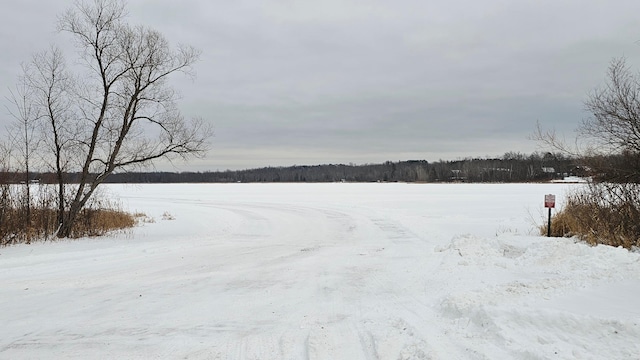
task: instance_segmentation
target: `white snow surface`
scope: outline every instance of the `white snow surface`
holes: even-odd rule
[[[535,226],[546,221],[544,194],[555,193],[560,204],[564,193],[583,185],[575,184],[329,184],[236,184],[106,185],[110,193],[120,196],[124,209],[142,212],[155,219],[128,232],[107,237],[0,247],[0,359],[636,359],[640,358],[640,254],[606,246],[591,247],[572,239],[538,237]]]

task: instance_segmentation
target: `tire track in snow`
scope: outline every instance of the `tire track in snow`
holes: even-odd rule
[[[443,323],[436,304],[426,302],[430,297],[428,293],[434,290],[427,288],[438,284],[439,277],[434,275],[439,269],[440,259],[434,254],[432,244],[409,228],[392,219],[369,216],[369,229],[373,237],[387,242],[379,244],[383,250],[372,256],[384,257],[378,270],[371,273],[367,280],[371,289],[385,289],[380,292],[374,292],[361,303],[362,323],[363,332],[369,333],[376,357],[382,359],[396,358],[403,359],[465,359],[470,354],[460,351],[461,346],[451,341],[447,328],[437,325]],[[410,247],[413,251],[407,251],[406,247]],[[380,321],[386,325],[381,328]]]
[[[305,264],[315,264],[304,278],[287,279],[286,285],[303,298],[308,291],[314,294],[307,301],[317,301],[318,292],[322,293],[326,300],[335,301],[336,291],[335,275],[340,273],[339,269],[322,270],[323,261],[341,253],[350,253],[342,250],[354,240],[349,234],[353,233],[356,227],[350,215],[335,210],[312,207],[271,204],[205,204],[233,212],[242,219],[237,229],[225,235],[229,241],[243,241],[256,245],[247,248],[258,261],[248,266],[234,277],[243,281],[230,279],[229,284],[237,283],[243,289],[251,288],[254,282],[266,283],[269,277],[278,277],[284,267],[294,272],[297,267],[309,269]],[[260,329],[248,329],[240,339],[229,339],[226,347],[235,359],[268,358],[287,358],[286,354],[294,354],[290,358],[327,359],[341,358],[368,359],[372,357],[359,356],[363,351],[360,346],[351,346],[360,343],[360,336],[338,308],[303,314],[298,310],[284,316],[284,322],[299,323],[302,316],[305,328],[294,336],[285,330],[276,336],[268,336]],[[315,287],[308,288],[310,278],[316,278]],[[300,338],[299,333],[305,334],[304,340]],[[241,227],[248,224],[249,229]]]

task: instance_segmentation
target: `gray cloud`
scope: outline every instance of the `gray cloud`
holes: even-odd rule
[[[527,139],[538,120],[544,127],[554,127],[568,135],[586,115],[581,104],[591,89],[602,83],[610,58],[625,55],[632,65],[640,66],[640,20],[640,2],[623,0],[607,3],[596,0],[524,1],[438,1],[328,0],[314,3],[289,0],[261,1],[207,1],[131,0],[129,4],[130,21],[155,27],[175,43],[189,43],[204,51],[195,80],[174,78],[174,84],[183,95],[182,109],[186,116],[203,116],[215,126],[216,134],[209,158],[176,167],[182,169],[214,170],[279,165],[349,162],[359,163],[409,159],[447,159],[465,156],[498,155],[507,151],[533,152],[537,145]],[[42,2],[31,0],[5,6],[0,21],[3,51],[0,58],[2,84],[11,84],[21,62],[53,40],[54,17],[73,2]],[[64,36],[56,36],[55,41],[64,41]]]

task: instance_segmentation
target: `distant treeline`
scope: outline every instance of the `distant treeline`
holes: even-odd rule
[[[113,174],[107,178],[106,183],[219,183],[242,182],[375,182],[525,182],[546,181],[572,175],[583,175],[577,161],[558,153],[535,153],[528,155],[509,152],[498,158],[468,158],[459,160],[430,162],[423,160],[415,160],[358,165],[333,164],[308,166],[270,167],[235,171],[201,172],[133,172]],[[30,177],[31,181],[46,183],[53,182],[55,175],[47,173],[33,173]],[[4,182],[13,182],[24,181],[24,175],[15,173],[1,173],[0,178]],[[66,174],[70,183],[78,174]]]

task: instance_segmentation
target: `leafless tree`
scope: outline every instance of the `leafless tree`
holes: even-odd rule
[[[31,176],[31,164],[33,160],[34,152],[38,145],[38,136],[36,126],[37,121],[40,119],[39,108],[32,101],[34,94],[34,90],[30,87],[25,78],[22,78],[15,88],[9,90],[10,95],[8,99],[13,105],[8,111],[15,120],[9,127],[9,148],[14,149],[14,153],[18,153],[17,159],[19,170],[24,172],[24,177],[21,181],[25,184],[23,187],[24,191],[21,197],[21,207],[24,212],[24,222],[22,225],[26,231],[26,242],[30,243],[31,213],[31,203],[32,201],[30,180]]]
[[[73,74],[66,65],[60,50],[54,49],[37,55],[25,70],[25,77],[36,95],[33,100],[43,114],[42,129],[51,155],[44,157],[57,174],[59,201],[59,237],[69,237],[76,218],[99,185],[114,171],[149,164],[161,158],[200,156],[206,152],[211,130],[201,119],[186,121],[176,107],[176,95],[167,82],[168,76],[179,72],[191,75],[191,66],[199,59],[199,51],[190,46],[179,46],[173,49],[159,32],[143,26],[132,26],[126,23],[125,4],[119,0],[94,0],[89,3],[78,3],[59,18],[58,29],[70,35],[79,51],[81,69]],[[71,192],[65,175],[70,172],[79,174]]]
[[[602,87],[594,90],[585,104],[586,108],[592,115],[581,126],[582,133],[591,137],[600,148],[607,153],[627,151],[640,152],[640,76],[631,72],[624,58],[612,60],[607,75],[608,82]]]
[[[603,86],[593,90],[584,104],[586,109],[590,114],[580,125],[577,131],[578,136],[572,144],[559,137],[553,130],[544,130],[538,125],[533,138],[562,153],[575,158],[579,158],[583,165],[591,169],[591,173],[598,179],[607,181],[640,183],[640,124],[640,74],[633,73],[623,57],[612,60],[607,72],[607,81]]]
[[[552,132],[544,132],[538,127],[537,138],[547,144],[566,153],[571,152],[577,155],[591,175],[591,180],[586,188],[569,196],[563,217],[570,233],[577,234],[590,241],[628,247],[640,245],[640,175],[640,74],[633,73],[624,58],[612,60],[608,69],[606,83],[593,91],[585,102],[585,108],[591,115],[582,122],[578,130],[580,138],[579,146],[568,147]]]
[[[605,175],[605,179],[611,181],[640,183],[640,167],[638,167],[640,158],[640,74],[633,73],[623,57],[612,61],[608,69],[607,82],[604,86],[593,91],[585,103],[586,109],[592,114],[589,118],[584,120],[580,128],[580,133],[590,140],[590,146],[586,154],[589,164],[600,173]]]
[[[37,126],[42,148],[38,155],[45,167],[56,174],[58,206],[57,219],[59,224],[63,223],[65,211],[67,205],[65,172],[70,170],[69,161],[78,154],[72,146],[80,134],[80,121],[74,117],[74,89],[76,85],[70,73],[67,69],[64,56],[59,48],[51,47],[50,49],[36,54],[30,63],[23,67],[26,82],[30,88],[31,102],[38,109],[39,119]]]

